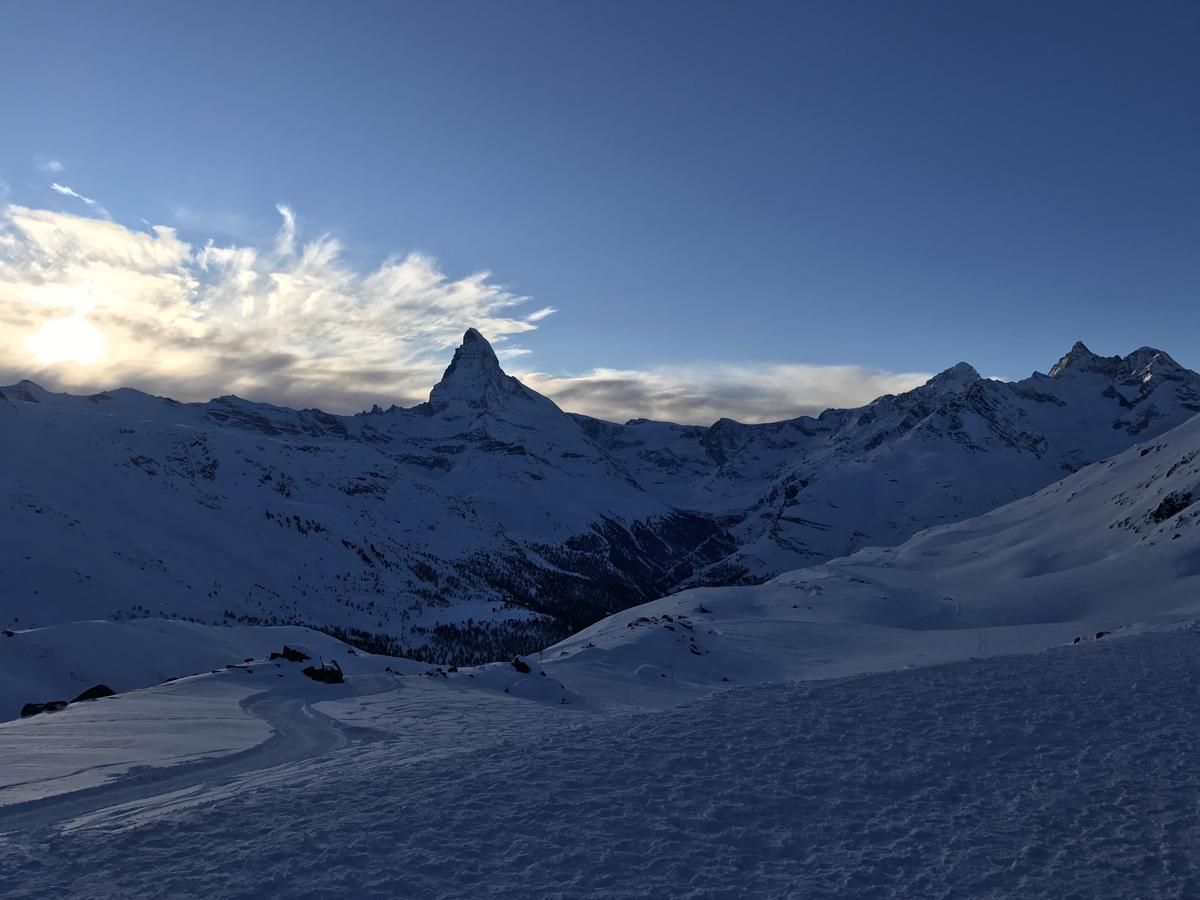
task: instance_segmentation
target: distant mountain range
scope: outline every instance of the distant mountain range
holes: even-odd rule
[[[187,405],[126,389],[85,397],[50,393],[27,381],[0,389],[0,506],[6,518],[0,557],[4,626],[160,615],[205,621],[310,624],[373,648],[465,662],[539,648],[610,613],[689,586],[753,583],[874,545],[898,545],[920,530],[978,515],[1173,428],[1200,412],[1200,376],[1150,347],[1119,357],[1098,357],[1078,343],[1048,373],[1009,383],[985,379],[963,362],[906,394],[883,397],[863,407],[757,426],[722,420],[707,428],[639,420],[620,425],[568,413],[503,372],[487,340],[471,328],[427,403],[345,417],[224,398]]]

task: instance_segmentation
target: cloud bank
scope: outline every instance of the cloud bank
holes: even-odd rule
[[[766,364],[746,365],[714,364],[667,367],[648,370],[597,369],[583,375],[564,377],[533,372],[521,374],[522,380],[538,391],[552,397],[563,408],[614,421],[624,421],[632,415],[687,424],[709,424],[723,417],[754,424],[819,413],[829,408],[857,407],[885,394],[899,393],[921,385],[931,377],[929,373],[892,373],[855,366],[823,366],[792,364]]]
[[[637,416],[706,425],[723,416],[754,423],[816,413],[828,407],[860,405],[881,394],[903,391],[927,380],[925,373],[897,374],[850,366],[700,364],[635,370],[595,369],[584,374],[546,374],[529,365],[529,350],[508,342],[539,327],[555,308],[528,309],[530,300],[495,283],[486,271],[452,279],[430,257],[417,253],[391,257],[371,271],[359,272],[345,263],[338,241],[327,235],[303,243],[294,210],[280,203],[281,226],[269,246],[190,244],[165,225],[133,230],[113,221],[0,203],[0,384],[28,377],[52,389],[86,392],[126,386],[189,401],[233,393],[255,400],[345,413],[388,404],[412,405],[425,400],[467,327],[477,327],[494,342],[504,366],[566,409],[620,422]],[[97,202],[61,185],[59,192],[102,210]]]

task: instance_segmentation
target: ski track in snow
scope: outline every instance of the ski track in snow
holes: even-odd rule
[[[469,712],[451,712],[427,735],[406,733],[203,788],[199,793],[96,810],[62,827],[28,827],[0,836],[0,895],[13,898],[59,896],[275,897],[655,896],[1188,897],[1200,893],[1200,773],[1196,767],[1200,634],[1179,631],[1100,641],[1028,656],[1003,657],[831,681],[742,687],[664,713],[596,718],[539,710],[478,747],[447,741]]]
[[[118,777],[114,780],[81,790],[72,790],[71,778],[65,778],[56,772],[43,783],[17,785],[46,793],[61,789],[69,792],[0,808],[0,831],[31,829],[52,824],[97,809],[132,803],[171,792],[183,791],[202,785],[221,784],[249,772],[255,772],[322,755],[349,744],[353,734],[363,735],[364,729],[352,729],[312,710],[306,698],[292,695],[285,689],[260,692],[248,697],[239,705],[250,715],[263,721],[273,732],[269,738],[240,752],[217,751],[214,758],[187,759],[175,764],[169,756],[154,766],[125,765],[112,767]],[[147,723],[130,722],[137,727],[146,727]]]

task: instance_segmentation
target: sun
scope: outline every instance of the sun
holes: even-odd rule
[[[104,355],[104,335],[82,315],[76,314],[69,317],[47,321],[37,332],[26,339],[27,346],[40,363],[48,365],[69,362],[88,364],[96,363]]]

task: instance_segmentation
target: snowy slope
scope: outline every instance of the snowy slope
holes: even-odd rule
[[[83,398],[49,393],[27,382],[0,390],[1,626],[24,628],[97,618],[188,617],[207,623],[293,623],[327,628],[366,646],[459,662],[501,658],[551,642],[608,614],[691,584],[752,582],[873,544],[897,544],[922,528],[975,515],[1044,486],[1084,464],[1161,433],[1200,410],[1200,378],[1152,349],[1105,360],[1078,346],[1047,374],[1010,384],[981,379],[969,366],[958,365],[914,391],[866,406],[770,425],[748,426],[725,420],[705,429],[641,421],[618,425],[571,415],[503,373],[487,340],[471,329],[427,404],[345,417],[284,409],[228,397],[186,405],[124,389]]]
[[[538,654],[536,666],[555,681],[545,697],[609,706],[662,707],[721,688],[755,682],[832,677],[970,657],[1039,650],[1083,635],[1200,616],[1200,415],[1155,440],[1088,467],[1039,492],[971,520],[923,531],[897,548],[873,548],[814,567],[788,572],[762,585],[689,589],[613,615]],[[140,619],[126,622],[94,621],[5,633],[0,642],[0,700],[11,717],[23,702],[68,698],[99,681],[122,691],[264,655],[284,642],[299,642],[361,674],[378,674],[389,658],[358,654],[331,637],[300,628],[213,627],[176,621]],[[502,689],[535,698],[505,662],[444,676],[471,689]],[[417,664],[393,662],[398,671]]]
[[[681,690],[697,696],[732,683],[829,677],[933,662],[1034,650],[1079,639],[1092,642],[1100,632],[1128,634],[1147,626],[1200,616],[1200,420],[1198,416],[1156,439],[1090,466],[1037,493],[973,519],[924,531],[896,548],[871,548],[818,566],[789,572],[759,586],[691,589],[609,617],[546,651],[548,671],[569,684],[636,703],[670,705]]]
[[[345,685],[319,685],[299,675],[296,664],[261,659],[0,727],[0,887],[6,896],[147,894],[518,896],[564,891],[598,896],[689,895],[1061,895],[1065,883],[1081,895],[1186,895],[1199,876],[1193,864],[1195,772],[1186,736],[1195,732],[1194,693],[1200,681],[1195,560],[1200,556],[1200,422],[1199,418],[983,516],[922,532],[898,547],[870,549],[752,586],[692,589],[615,614],[516,666],[502,662],[452,672],[356,653],[324,636],[308,636],[348,671]],[[141,622],[88,626],[126,630],[126,654],[175,629],[191,629],[217,647],[221,628]],[[230,629],[223,651],[274,642],[275,630]],[[79,644],[69,625],[0,640]]]
[[[466,727],[458,746],[430,741],[426,748],[402,735],[374,735],[306,761],[241,773],[218,770],[204,783],[91,809],[71,796],[30,810],[0,810],[0,893],[7,897],[491,897],[578,896],[601,897],[1185,897],[1200,883],[1195,805],[1200,783],[1191,747],[1200,677],[1200,641],[1194,632],[1177,632],[1019,656],[817,683],[747,687],[659,715],[547,722],[490,741]]]
[[[147,618],[127,621],[85,621],[22,631],[7,630],[0,637],[0,721],[16,717],[24,703],[71,699],[99,683],[121,693],[241,663],[247,659],[264,659],[285,644],[306,648],[313,658],[337,659],[344,667],[361,671],[366,660],[377,661],[367,669],[412,669],[417,663],[359,653],[351,659],[348,646],[325,634],[301,627],[207,626],[176,620]]]

